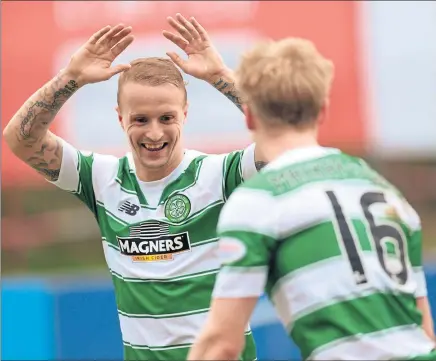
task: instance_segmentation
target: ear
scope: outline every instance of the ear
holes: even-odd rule
[[[185,124],[187,120],[188,108],[189,108],[189,104],[188,101],[184,107],[183,111],[184,115],[184,119],[183,123]]]
[[[318,117],[318,121],[317,121],[320,125],[328,118],[329,110],[329,100],[327,99],[324,103],[324,104],[321,109]]]
[[[119,122],[121,127],[122,127],[123,131],[124,129],[124,125],[122,120],[123,120],[119,107],[120,106],[116,106],[115,109],[117,113]]]
[[[256,129],[254,117],[252,110],[246,104],[242,104],[242,108],[245,116],[246,127],[247,125],[248,130],[252,131]]]

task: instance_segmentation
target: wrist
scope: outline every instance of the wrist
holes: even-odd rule
[[[209,84],[213,85],[213,86],[221,80],[223,80],[229,83],[234,83],[235,79],[234,78],[234,72],[229,68],[226,67],[221,70],[209,76],[206,80]]]
[[[86,85],[86,83],[83,79],[79,73],[72,70],[67,67],[68,68],[61,69],[59,73],[58,72],[58,76],[65,80],[67,82],[73,81],[77,87],[77,88],[81,88],[82,86]]]

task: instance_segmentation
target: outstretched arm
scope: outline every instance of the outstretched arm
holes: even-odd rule
[[[65,102],[80,88],[74,76],[65,71],[61,71],[57,76],[50,81],[29,98],[14,116],[4,130],[3,133],[6,142],[14,154],[24,161],[50,181],[55,181],[58,179],[62,160],[62,144],[58,138],[48,130],[56,115]]]
[[[182,59],[179,55],[173,52],[168,52],[167,54],[175,64],[181,68],[185,73],[207,82],[217,89],[242,111],[242,100],[235,86],[235,78],[232,70],[227,67],[219,53],[213,45],[207,32],[197,20],[193,17],[188,20],[180,14],[176,14],[176,18],[169,17],[167,18],[169,25],[177,32],[174,33],[164,30],[163,35],[185,52],[188,57],[187,60]],[[261,169],[267,164],[256,147],[255,154],[255,166],[257,170]]]
[[[167,18],[169,25],[178,33],[172,33],[168,31],[163,31],[163,35],[184,51],[189,60],[183,60],[178,54],[171,52],[167,53],[174,63],[182,69],[186,73],[197,78],[208,82],[218,90],[230,100],[242,111],[241,100],[239,95],[235,87],[235,82],[233,73],[225,64],[217,49],[213,46],[212,42],[207,32],[199,22],[195,18],[191,17],[189,21],[180,14],[177,14],[175,19],[171,17]]]
[[[4,130],[3,134],[6,142],[14,154],[40,173],[49,181],[56,181],[59,177],[63,155],[62,140],[48,130],[56,115],[65,102],[83,85],[107,80],[116,74],[130,68],[130,65],[119,65],[111,67],[113,61],[133,40],[130,28],[120,24],[114,27],[107,26],[94,34],[72,57],[67,67],[29,98],[12,118]]]
[[[225,70],[221,74],[216,76],[210,81],[212,86],[218,90],[231,101],[237,106],[240,111],[243,111],[242,106],[242,101],[235,86],[235,79],[232,70]]]
[[[241,112],[243,112],[242,104],[242,100],[239,95],[235,85],[235,80],[234,75],[232,71],[227,68],[225,71],[210,80],[210,84],[218,90],[231,101],[236,105]],[[263,168],[269,163],[264,160],[264,158],[257,147],[255,147],[254,154],[254,164],[257,171],[259,171]]]

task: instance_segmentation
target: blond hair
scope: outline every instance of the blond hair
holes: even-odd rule
[[[332,62],[321,55],[311,41],[298,38],[287,38],[279,41],[269,41],[260,43],[250,50],[243,54],[242,59],[236,73],[237,85],[244,101],[262,121],[284,123],[298,127],[313,123],[317,118],[328,97],[333,77],[334,67]]]
[[[118,88],[117,97],[118,105],[120,105],[120,96],[123,85],[129,82],[134,82],[152,86],[158,86],[164,84],[171,84],[181,89],[184,93],[185,104],[187,100],[187,94],[184,80],[181,73],[171,60],[157,57],[150,57],[148,58],[141,58],[134,60],[130,63],[131,68],[120,75],[118,81]]]

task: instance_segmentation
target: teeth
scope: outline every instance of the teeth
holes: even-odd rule
[[[143,144],[146,149],[151,150],[159,150],[163,148],[165,143],[160,143],[158,144]]]

